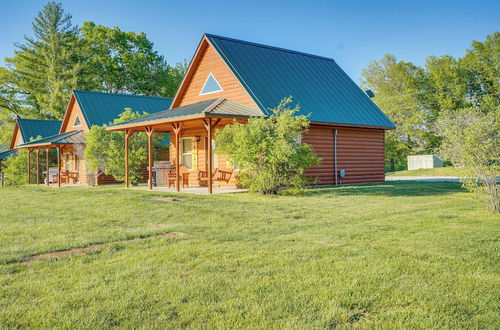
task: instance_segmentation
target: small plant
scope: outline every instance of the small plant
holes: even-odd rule
[[[235,121],[216,133],[217,153],[226,155],[231,163],[240,170],[238,181],[251,191],[266,194],[300,194],[308,183],[308,179],[304,175],[305,169],[320,163],[320,159],[316,155],[310,145],[301,142],[302,134],[308,130],[310,122],[305,115],[294,115],[300,110],[298,105],[293,108],[288,107],[292,100],[290,96],[282,100],[276,108],[272,110],[272,115],[265,117],[258,117],[250,118],[246,124],[242,124]]]

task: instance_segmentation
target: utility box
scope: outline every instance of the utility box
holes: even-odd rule
[[[436,155],[415,155],[413,156],[408,156],[407,158],[408,170],[416,170],[421,169],[438,168],[443,167],[443,164],[440,158]]]

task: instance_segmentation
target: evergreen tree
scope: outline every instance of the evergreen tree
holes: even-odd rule
[[[64,113],[72,89],[77,88],[81,67],[79,54],[78,30],[71,22],[71,15],[64,12],[61,3],[49,2],[37,15],[32,25],[34,37],[25,37],[24,44],[17,44],[15,54],[12,58],[5,58],[13,73],[13,81],[18,87],[18,95],[22,95],[21,102],[25,105],[31,107],[35,117],[55,119],[61,119]]]

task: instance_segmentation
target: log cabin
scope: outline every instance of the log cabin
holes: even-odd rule
[[[170,157],[175,164],[175,185],[180,191],[180,181],[192,184],[206,184],[210,193],[214,184],[235,186],[237,171],[224,156],[218,156],[213,152],[216,147],[213,137],[216,131],[235,120],[243,122],[254,116],[266,116],[284,98],[290,96],[300,105],[300,114],[308,115],[312,125],[301,141],[311,145],[318,156],[322,157],[322,163],[307,170],[306,174],[317,179],[319,185],[369,183],[384,182],[384,131],[396,127],[385,115],[339,66],[334,59],[210,34],[204,34],[191,61],[186,74],[171,104],[170,109],[109,127],[108,130],[125,131],[127,139],[135,132],[147,132],[151,143],[153,132],[170,132],[173,138],[170,147]],[[150,144],[149,168],[152,167]]]
[[[86,134],[92,126],[100,126],[112,123],[127,108],[140,113],[145,112],[152,114],[169,108],[172,100],[171,98],[137,95],[74,90],[71,95],[63,120],[59,122],[57,129],[52,135],[45,135],[42,139],[15,145],[16,148],[27,148],[28,152],[37,151],[38,156],[41,150],[48,155],[51,149],[57,149],[57,158],[58,168],[56,181],[60,186],[62,180],[70,183],[89,184],[104,184],[116,182],[114,178],[101,171],[94,173],[90,171],[85,160],[83,152],[86,144]],[[40,168],[39,160],[37,156],[37,168]],[[44,167],[48,168],[52,165],[47,163]],[[40,170],[37,170],[38,176],[40,176]],[[47,185],[52,180],[46,180]],[[63,180],[60,179],[63,171]],[[45,158],[50,161],[50,156]],[[38,177],[37,182],[41,182]]]

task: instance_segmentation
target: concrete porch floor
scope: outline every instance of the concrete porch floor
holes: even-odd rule
[[[180,188],[180,193],[204,194],[208,194],[208,188],[205,186],[189,186],[191,187]],[[238,193],[245,192],[248,190],[232,187],[213,187],[213,194],[219,194]],[[159,187],[155,187],[150,191],[159,192],[170,192],[174,193],[177,192],[175,187],[157,186]],[[128,189],[135,190],[144,190],[149,191],[148,186],[144,186],[140,185],[141,186],[132,186]]]

